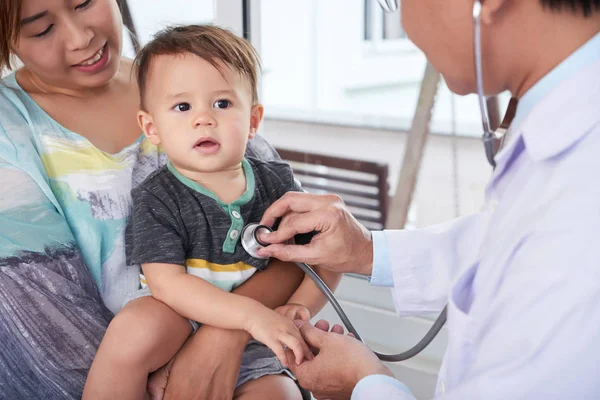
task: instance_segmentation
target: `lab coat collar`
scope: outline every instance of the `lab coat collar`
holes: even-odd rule
[[[496,155],[497,169],[495,175],[499,175],[508,159],[512,157],[519,141],[524,140],[528,152],[535,161],[547,159],[564,151],[580,139],[598,119],[599,113],[594,107],[595,101],[589,101],[597,99],[600,80],[600,32],[568,57],[538,82],[520,99],[515,116],[509,129],[510,142]]]
[[[587,134],[591,128],[600,122],[600,111],[597,106],[600,98],[600,61],[595,61],[577,73],[560,84],[535,106],[520,127],[515,127],[523,137],[526,150],[534,161],[539,162],[553,157],[567,150]]]

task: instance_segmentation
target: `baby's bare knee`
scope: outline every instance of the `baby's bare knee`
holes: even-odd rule
[[[150,297],[145,297],[133,301],[123,308],[112,320],[107,331],[102,347],[106,348],[113,362],[123,365],[128,365],[134,368],[142,368],[150,370],[157,368],[156,363],[156,355],[164,352],[165,346],[170,348],[168,341],[183,338],[190,333],[191,329],[188,322],[162,303]],[[186,329],[188,332],[176,332]]]
[[[254,400],[270,398],[274,399],[293,400],[302,400],[302,396],[300,391],[296,384],[291,378],[286,375],[280,374],[282,375],[273,375],[265,376],[255,380],[248,382],[241,386],[235,391],[234,398],[236,400]]]

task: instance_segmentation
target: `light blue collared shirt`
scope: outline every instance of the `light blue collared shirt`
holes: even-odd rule
[[[413,315],[438,311],[449,302],[449,343],[436,392],[442,398],[600,398],[600,384],[592,378],[600,349],[600,250],[596,244],[600,223],[600,186],[597,177],[600,168],[600,33],[561,63],[535,85],[520,99],[509,142],[496,157],[497,167],[486,190],[486,208],[481,213],[422,230],[373,232],[374,260],[371,285],[392,287],[398,315]],[[352,398],[358,400],[378,398],[409,399],[414,398],[387,379],[367,377],[359,383]]]

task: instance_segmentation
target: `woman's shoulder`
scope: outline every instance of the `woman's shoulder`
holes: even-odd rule
[[[21,89],[16,80],[16,71],[0,79],[0,110],[2,117],[0,123],[10,121],[14,119],[18,120],[20,122],[24,120],[24,116],[29,113],[27,105],[27,94]]]
[[[19,154],[31,151],[31,146],[33,146],[32,131],[30,127],[32,119],[32,112],[29,98],[27,94],[19,87],[14,72],[0,80],[0,123],[0,157],[8,161]]]
[[[254,171],[255,180],[267,188],[277,188],[283,190],[283,192],[291,190],[294,188],[294,177],[290,165],[283,161],[279,160],[263,160],[252,157],[246,157],[246,159]]]

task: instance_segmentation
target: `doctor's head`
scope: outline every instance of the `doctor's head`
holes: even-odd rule
[[[518,97],[567,56],[600,31],[600,0],[482,0],[481,27],[484,82],[486,94],[495,94],[508,89]],[[459,94],[475,93],[473,14],[474,0],[401,0],[402,22],[408,37],[424,51],[429,60],[444,77],[450,89]]]

